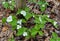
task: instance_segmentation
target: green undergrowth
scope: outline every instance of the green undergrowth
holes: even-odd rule
[[[57,24],[54,24],[54,22],[57,22],[55,20],[49,18],[48,16],[50,15],[46,15],[44,14],[44,15],[37,15],[35,13],[32,12],[30,12],[30,9],[27,7],[23,10],[23,9],[18,9],[18,11],[16,12],[16,15],[11,15],[12,16],[12,21],[11,22],[8,22],[12,26],[12,30],[14,31],[15,29],[17,29],[17,33],[16,33],[16,36],[20,36],[23,35],[24,32],[27,32],[27,36],[24,37],[28,39],[32,37],[34,38],[37,35],[37,32],[40,36],[43,36],[44,34],[43,31],[39,29],[44,29],[45,25],[47,22],[51,22],[55,26],[56,29],[58,26]],[[28,19],[29,20],[32,16],[34,19],[35,26],[29,29],[26,27],[25,26],[22,26],[22,24],[17,24],[17,22],[18,20],[23,20],[20,23],[26,23]],[[41,1],[37,2],[37,4],[39,4],[40,5],[40,8],[42,12],[45,11],[46,8],[48,4],[46,1],[43,1],[41,0]],[[12,0],[12,3],[10,3],[10,6],[8,2],[6,2],[4,4],[2,4],[4,6],[4,8],[6,8],[6,9],[11,9],[11,10],[14,10],[14,5],[15,5],[15,3],[14,0]],[[57,36],[57,34],[54,32],[52,33],[52,38],[50,39],[50,41],[55,41],[58,40],[58,41],[60,40],[60,38]],[[21,14],[21,11],[25,11],[26,13],[25,13],[25,17],[24,14],[22,14],[24,18],[21,19],[17,19],[17,15],[20,15]],[[2,23],[5,24],[7,22],[6,20],[7,20],[7,18],[5,18],[5,17],[2,19]],[[21,28],[17,29],[17,25],[20,25],[21,26]],[[14,41],[14,38],[9,39],[9,41]],[[36,3],[35,0],[32,1]],[[24,18],[26,18],[24,19]],[[31,1],[30,1],[31,2]]]

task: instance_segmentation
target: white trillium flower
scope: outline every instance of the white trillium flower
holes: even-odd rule
[[[18,20],[17,23],[21,25],[22,21],[23,20]]]
[[[56,23],[58,22],[54,22],[54,25],[58,24]]]
[[[17,25],[17,29],[20,29],[22,27],[19,25]]]
[[[21,14],[24,16],[26,16],[26,11],[21,11]]]
[[[7,20],[5,21],[10,22],[12,21],[12,16],[7,17]]]
[[[12,1],[9,1],[10,4]]]
[[[27,36],[27,32],[25,32],[24,31],[23,36]]]

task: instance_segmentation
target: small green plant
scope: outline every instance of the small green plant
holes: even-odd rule
[[[39,4],[41,11],[44,12],[49,4],[44,0],[39,0],[37,1],[39,2],[35,2],[38,0],[30,0],[29,2],[33,2],[34,3]]]
[[[60,39],[57,34],[58,33],[53,32],[52,34],[52,38],[51,36],[50,41],[60,41]]]
[[[57,28],[58,25],[57,25],[56,21],[53,20],[49,18],[49,15],[37,15],[31,12],[31,13],[29,12],[30,10],[29,8],[26,7],[23,11],[22,9],[18,9],[17,13],[16,13],[16,15],[11,15],[9,17],[5,18],[2,19],[3,24],[5,24],[7,21],[12,27],[13,30],[17,29],[17,33],[16,33],[16,36],[20,36],[23,35],[24,37],[27,38],[28,40],[29,38],[34,37],[37,35],[37,32],[40,36],[43,36],[44,33],[43,32],[42,30],[39,29],[44,29],[46,22],[51,22]],[[34,18],[34,23],[35,23],[35,26],[30,29],[29,29],[26,27],[25,26],[22,26],[22,23],[26,23],[28,19],[29,20],[32,17]],[[41,11],[44,11],[46,9],[47,3],[45,1],[42,1],[42,0],[38,4],[42,6],[43,5],[44,7],[40,7]],[[5,5],[4,4],[2,5],[7,9],[12,5],[14,7],[14,4],[15,4],[14,1],[12,1],[11,5],[8,6],[9,3],[5,3]],[[22,19],[17,19],[17,17],[15,16],[20,15],[20,14],[23,15],[23,16],[25,19],[22,18]],[[57,37],[56,33],[54,33],[52,35],[56,39],[55,36]],[[14,41],[14,38],[13,39],[10,39],[11,41]],[[52,41],[55,41],[51,38],[50,40]],[[10,9],[11,9],[12,7]],[[25,20],[25,19],[27,19]],[[7,6],[7,7],[6,6]],[[13,10],[13,9],[12,9]],[[59,40],[60,40],[60,39]]]
[[[40,6],[40,8],[42,12],[45,11],[46,7],[47,8],[48,3],[44,0],[40,0],[37,4],[41,5]]]
[[[15,4],[14,0],[12,0],[8,2],[2,2],[2,5],[5,7],[3,8],[14,10]]]

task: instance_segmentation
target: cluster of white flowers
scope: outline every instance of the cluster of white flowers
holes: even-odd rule
[[[28,35],[26,31],[25,33],[24,31],[23,36],[27,36]]]
[[[21,11],[20,13],[24,16],[26,16],[26,11]]]
[[[22,21],[23,20],[18,20],[17,23],[21,25]]]
[[[17,29],[20,29],[22,27],[19,25],[17,25]]]
[[[18,20],[17,23],[20,25],[17,25],[17,29],[20,29],[21,27],[22,20]]]
[[[12,17],[11,14],[8,18],[7,16],[7,20],[5,21],[10,22],[12,21]]]

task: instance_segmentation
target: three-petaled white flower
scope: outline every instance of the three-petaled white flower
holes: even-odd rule
[[[23,20],[18,20],[17,23],[21,25],[22,21]]]
[[[56,25],[58,23],[54,21],[54,25]]]
[[[28,35],[26,31],[25,33],[24,31],[23,36],[27,36]]]
[[[11,14],[8,18],[7,16],[7,20],[5,21],[10,22],[12,21],[12,17]]]
[[[26,11],[21,11],[21,14],[24,16],[26,16]]]
[[[19,25],[17,25],[17,29],[20,29],[22,27]]]

